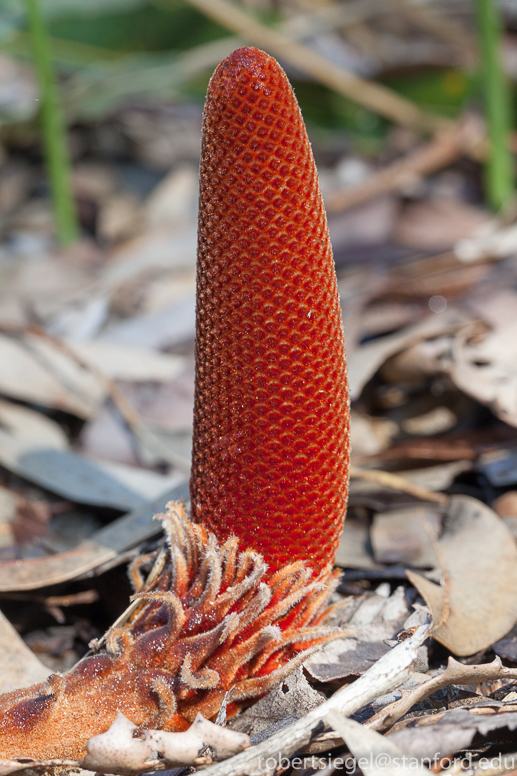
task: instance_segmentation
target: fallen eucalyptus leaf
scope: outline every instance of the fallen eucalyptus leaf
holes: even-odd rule
[[[0,399],[0,465],[23,476],[23,472],[19,468],[19,461],[25,454],[41,450],[48,450],[65,451],[68,446],[68,440],[62,428],[54,421],[40,413],[23,406],[6,401]]]
[[[473,324],[464,328],[457,334],[453,346],[453,362],[450,374],[456,385],[466,393],[487,406],[502,420],[512,426],[517,426],[517,326],[514,319],[490,330],[480,330],[479,324]]]
[[[40,661],[37,657],[26,645],[20,636],[4,615],[0,611],[0,652],[2,656],[0,675],[0,693],[5,693],[18,688],[27,687],[35,683],[45,681],[52,671]]]
[[[515,540],[502,520],[488,507],[475,499],[467,496],[453,496],[444,519],[443,533],[436,545],[436,550],[444,576],[444,585],[440,586],[409,570],[406,575],[424,598],[433,613],[433,636],[455,654],[463,656],[470,655],[488,647],[508,633],[517,620],[517,549]]]
[[[377,562],[390,564],[397,563],[423,568],[433,568],[437,566],[437,559],[433,544],[434,537],[438,534],[440,523],[439,514],[440,508],[434,505],[417,504],[376,514],[374,518],[370,534],[375,558]]]
[[[504,712],[494,713],[494,709],[479,707],[455,708],[440,715],[434,714],[411,720],[411,724],[389,734],[389,739],[409,757],[427,759],[434,763],[438,763],[442,757],[449,757],[454,753],[468,749],[476,737],[479,746],[484,739],[488,739],[488,743],[493,742],[495,731],[506,730],[510,734],[517,729],[517,712]]]
[[[162,510],[169,500],[189,502],[188,483],[183,482],[161,497],[131,512],[98,531],[75,549],[49,557],[7,561],[0,564],[0,591],[4,592],[36,589],[74,579],[107,563],[113,562],[119,555],[160,532],[160,525],[152,518]]]
[[[290,674],[285,681],[251,706],[230,722],[231,729],[254,736],[293,715],[295,720],[318,706],[325,700],[324,696],[313,689],[306,679],[301,666]]]
[[[332,727],[343,739],[349,748],[354,758],[359,764],[364,776],[429,776],[430,771],[417,762],[409,760],[402,750],[392,741],[378,733],[334,711],[325,714],[324,721]]]

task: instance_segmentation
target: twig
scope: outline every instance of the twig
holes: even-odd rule
[[[466,28],[451,18],[443,16],[437,9],[429,4],[424,4],[410,0],[390,0],[390,4],[401,14],[420,27],[460,51],[466,66],[472,66],[476,60],[477,56],[476,42]]]
[[[490,204],[497,211],[511,200],[514,190],[513,158],[510,149],[510,136],[511,128],[509,87],[500,61],[501,39],[501,21],[495,0],[476,0],[479,39],[482,58],[486,117],[490,144],[490,149],[486,169],[486,177],[487,197]]]
[[[446,131],[438,133],[431,141],[405,157],[374,173],[362,183],[354,187],[333,192],[326,196],[325,205],[328,212],[339,212],[359,205],[383,194],[401,190],[423,177],[431,174],[451,164],[464,154],[474,149],[478,154],[481,139],[471,123],[467,121],[459,121]]]
[[[372,469],[364,469],[351,464],[349,471],[351,478],[360,479],[376,483],[389,488],[407,493],[418,499],[425,501],[429,501],[443,505],[448,504],[448,497],[444,494],[434,492],[413,483],[399,475],[388,472]]]
[[[72,243],[77,239],[78,233],[77,218],[70,177],[70,165],[65,128],[59,99],[54,78],[49,39],[39,4],[39,0],[26,0],[28,14],[31,31],[35,63],[40,89],[43,141],[52,195],[57,234],[60,243],[64,245]]]
[[[406,681],[409,675],[409,668],[416,658],[418,649],[426,639],[430,626],[427,622],[418,628],[410,638],[398,644],[381,658],[356,681],[342,688],[329,699],[300,719],[286,727],[263,742],[221,763],[210,766],[203,772],[207,776],[236,776],[268,774],[274,774],[280,762],[289,757],[298,749],[310,740],[313,730],[324,718],[327,713],[335,711],[348,716],[378,697],[398,687]]]
[[[334,63],[313,50],[256,20],[230,0],[188,0],[191,4],[210,17],[256,45],[269,51],[327,86],[383,116],[393,121],[427,133],[441,130],[450,125],[450,121],[442,117],[422,111],[415,104],[383,86],[359,77]]]
[[[467,685],[500,679],[505,679],[509,680],[517,678],[517,669],[503,666],[498,655],[491,663],[478,665],[464,665],[452,657],[448,657],[448,664],[445,671],[420,685],[413,690],[403,693],[402,697],[387,706],[372,717],[365,723],[367,727],[378,730],[390,727],[409,711],[415,704],[419,703],[440,689],[453,684]]]

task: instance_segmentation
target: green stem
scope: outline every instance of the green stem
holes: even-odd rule
[[[78,235],[78,222],[72,190],[70,171],[70,163],[65,125],[54,77],[49,39],[38,0],[26,0],[32,38],[33,52],[40,90],[42,128],[44,149],[53,203],[57,235],[60,243],[65,245],[74,242]]]
[[[486,166],[486,179],[487,197],[491,206],[497,211],[507,205],[514,195],[514,160],[508,144],[511,130],[511,118],[509,86],[502,67],[500,58],[502,31],[502,25],[496,0],[476,0],[477,10],[478,30],[482,67],[486,119],[490,145],[489,155]]]

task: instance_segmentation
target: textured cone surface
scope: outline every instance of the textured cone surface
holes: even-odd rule
[[[317,572],[332,565],[346,509],[348,458],[348,400],[343,331],[332,253],[315,165],[301,114],[287,77],[275,60],[257,49],[243,47],[224,60],[214,73],[209,86],[204,115],[198,246],[196,362],[193,465],[191,487],[193,517],[223,539],[235,532],[244,546],[262,552],[272,571],[297,559],[308,560]]]

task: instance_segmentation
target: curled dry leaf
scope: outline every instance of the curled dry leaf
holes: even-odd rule
[[[89,770],[105,773],[124,774],[138,773],[149,769],[150,764],[146,762],[153,752],[158,752],[160,758],[170,765],[194,765],[204,747],[210,746],[216,760],[224,760],[250,746],[250,739],[246,734],[235,732],[221,727],[205,719],[202,715],[198,714],[189,729],[183,732],[173,733],[156,730],[146,730],[135,739],[134,733],[139,729],[119,711],[111,726],[106,732],[91,738],[86,745],[87,754],[81,765]]]
[[[137,730],[136,726],[119,711],[111,726],[106,732],[90,738],[86,745],[87,753],[82,765],[88,769],[94,771],[122,774],[137,772],[145,769],[145,762],[150,756],[153,750],[149,741],[133,737],[133,732]]]
[[[474,498],[463,496],[453,496],[445,516],[443,532],[435,548],[443,572],[444,584],[440,586],[411,571],[407,572],[408,577],[424,598],[433,613],[433,636],[457,655],[471,655],[490,646],[512,629],[517,617],[517,549],[515,541],[503,521],[488,507]]]
[[[434,340],[438,338],[439,343],[438,354],[434,346],[430,347],[431,355],[426,354],[422,360],[428,369],[429,363],[437,363],[443,358],[442,337],[447,343],[447,337],[454,333],[465,320],[465,315],[458,310],[448,309],[439,315],[433,314],[417,324],[395,333],[374,340],[349,351],[348,358],[349,385],[351,398],[356,399],[360,394],[364,386],[376,372],[390,357],[411,347],[424,340]]]
[[[505,422],[512,426],[517,426],[517,327],[515,319],[490,330],[477,324],[473,324],[464,328],[456,336],[453,347],[453,362],[450,374],[458,388],[488,407]]]

